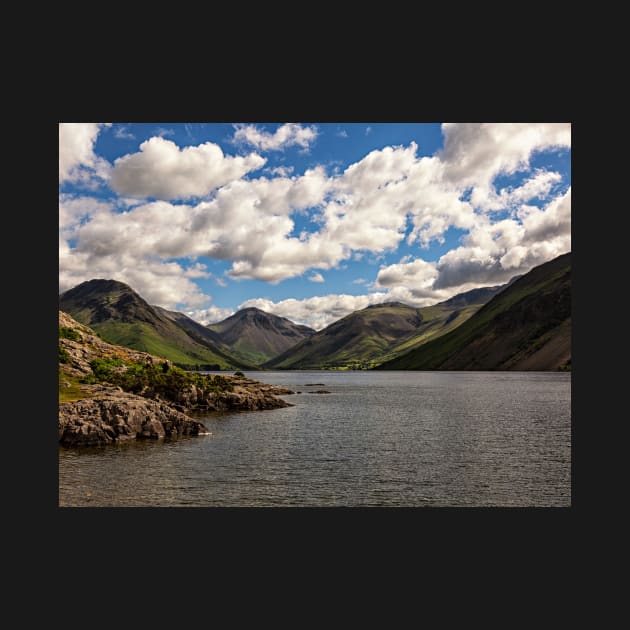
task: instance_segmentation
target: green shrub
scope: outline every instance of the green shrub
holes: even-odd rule
[[[242,371],[238,370],[234,372],[234,376],[239,377],[245,377],[244,373]]]
[[[157,364],[124,362],[118,359],[108,358],[97,358],[90,362],[93,373],[83,378],[82,382],[86,383],[107,382],[120,387],[125,391],[151,397],[159,396],[170,401],[178,401],[182,393],[194,385],[199,391],[203,399],[212,393],[220,394],[225,391],[233,391],[232,380],[219,375],[213,376],[189,372],[165,362]]]
[[[64,338],[75,341],[80,342],[82,341],[82,337],[80,333],[76,329],[68,327],[60,326],[59,329],[59,338]]]
[[[71,358],[68,352],[60,345],[59,346],[59,363],[64,363],[62,364],[69,363],[71,359]]]

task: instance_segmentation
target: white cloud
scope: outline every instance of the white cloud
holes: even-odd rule
[[[99,133],[102,128],[111,126],[111,123],[59,123],[59,183],[67,182],[90,184],[94,178],[106,179],[108,175],[109,165],[106,160],[97,156],[94,152],[94,147]]]
[[[527,168],[532,154],[536,151],[571,146],[571,124],[564,123],[444,123],[441,128],[444,135],[444,148],[436,154],[446,166],[445,175],[446,179],[464,186],[469,185],[487,185],[497,175],[501,173],[509,174]]]
[[[345,129],[341,129],[335,134],[337,137],[344,138],[348,138],[348,134],[346,130]]]
[[[232,315],[235,311],[229,308],[222,308],[214,306],[210,306],[209,308],[190,310],[184,313],[192,319],[204,325],[205,325],[221,321]]]
[[[556,198],[550,202],[544,210],[533,209],[524,216],[522,223],[525,230],[524,238],[524,242],[530,245],[556,239],[570,238],[571,234],[571,188],[569,188],[565,194]]]
[[[445,127],[451,142],[438,156],[418,158],[416,143],[373,151],[341,172],[329,175],[322,165],[292,177],[290,167],[271,168],[272,178],[241,179],[248,168],[260,167],[227,156],[213,143],[180,149],[173,142],[155,137],[141,145],[140,152],[117,160],[113,174],[134,190],[110,203],[79,195],[60,195],[60,282],[67,288],[92,277],[115,277],[140,286],[158,305],[187,304],[190,309],[204,309],[211,299],[197,288],[194,280],[211,275],[197,260],[205,257],[231,261],[228,277],[239,280],[250,278],[276,283],[291,277],[324,278],[319,271],[342,267],[346,260],[382,261],[386,252],[395,250],[403,240],[423,247],[442,239],[452,226],[465,231],[461,246],[451,250],[435,263],[424,262],[417,255],[380,268],[368,300],[396,299],[420,307],[476,286],[500,283],[570,249],[571,191],[561,195],[561,175],[543,170],[532,171],[519,186],[494,190],[495,175],[526,164],[534,150],[570,142],[566,126],[537,126],[534,135],[509,125],[513,135],[472,124],[472,130]],[[302,321],[332,322],[323,309],[329,306],[338,313],[359,296],[327,296],[327,300],[312,303],[313,317],[292,302],[283,301],[280,308],[293,308]],[[217,187],[210,200],[175,205],[164,200],[149,203],[132,198],[134,194],[179,198],[205,195]],[[306,216],[308,229],[296,229],[295,214]],[[76,164],[93,165],[101,158],[87,154]],[[509,219],[495,220],[494,209],[510,210]],[[479,163],[467,162],[467,149],[476,155]],[[528,203],[535,199],[547,202],[542,209]],[[171,260],[186,259],[194,261],[185,267]],[[460,199],[467,190],[472,190],[469,202]],[[493,152],[505,149],[506,155],[497,159]],[[248,157],[263,163],[264,159],[254,154]],[[225,280],[212,278],[220,286]]]
[[[277,128],[273,134],[266,131],[254,125],[238,124],[234,125],[235,131],[233,138],[233,142],[239,144],[248,144],[262,151],[271,151],[282,150],[288,147],[297,146],[307,151],[317,137],[318,133],[317,127],[313,126],[304,126],[294,123],[286,123]]]
[[[367,280],[364,278],[360,277],[352,281],[353,284],[363,284],[367,283]]]
[[[381,267],[377,275],[375,286],[379,288],[388,288],[398,286],[404,286],[411,289],[420,290],[430,289],[434,282],[438,274],[435,264],[419,259],[409,262],[405,262]]]
[[[519,186],[515,188],[511,187],[503,188],[497,193],[493,186],[477,186],[472,189],[470,201],[474,206],[486,211],[513,209],[518,205],[534,199],[546,199],[554,186],[561,182],[562,178],[559,173],[542,170],[538,170],[534,175],[526,180]]]
[[[307,170],[303,176],[233,181],[219,188],[213,200],[193,206],[170,204],[162,201],[138,206],[126,213],[98,218],[81,227],[79,249],[86,248],[101,256],[117,251],[133,250],[139,255],[170,258],[203,256],[233,261],[227,276],[236,279],[258,279],[274,283],[300,275],[313,268],[328,269],[336,267],[358,252],[369,251],[377,256],[396,248],[405,235],[411,220],[407,241],[426,245],[433,239],[439,239],[450,226],[469,230],[469,247],[475,247],[489,256],[487,248],[494,246],[489,222],[476,214],[472,205],[459,199],[460,190],[442,180],[444,165],[436,158],[416,158],[416,146],[413,142],[409,147],[388,147],[371,153],[338,176],[328,177],[322,167]],[[314,207],[321,209],[311,216],[320,224],[315,231],[292,235],[295,225],[290,214]],[[557,176],[540,174],[510,194],[515,198],[523,198],[547,189]],[[457,275],[454,260],[446,259],[446,273],[438,282],[450,287]],[[413,291],[419,291],[417,274],[408,278]],[[503,242],[512,224],[503,225]]]
[[[59,194],[59,227],[61,231],[67,234],[76,228],[83,221],[103,213],[108,214],[112,208],[111,204],[86,195]]]
[[[166,128],[161,127],[157,127],[153,132],[155,136],[163,137],[166,136],[174,136],[175,134],[174,130]]]
[[[321,283],[325,282],[325,280],[321,273],[315,272],[312,275],[307,278],[310,281],[316,283]]]
[[[372,129],[371,125],[365,128],[365,135],[369,135],[371,133]]]
[[[286,166],[279,166],[272,168],[265,169],[265,171],[270,173],[271,175],[275,175],[283,177],[289,177],[294,170],[294,167],[290,165]]]
[[[529,271],[532,267],[543,263],[571,250],[571,188],[567,192],[556,197],[543,208],[529,207],[526,212],[521,214],[522,221],[508,219],[493,223],[481,223],[466,236],[464,246],[451,250],[441,257],[437,266],[439,275],[434,284],[433,289],[457,288],[464,284],[495,284],[507,281],[515,275]]]
[[[114,133],[114,137],[118,139],[128,139],[130,140],[135,139],[135,135],[129,131],[128,126],[120,126],[115,129]]]
[[[225,156],[219,146],[210,142],[181,149],[173,142],[160,137],[154,137],[140,144],[140,152],[116,159],[110,182],[112,188],[119,194],[134,197],[155,197],[159,199],[181,199],[208,195],[211,191],[232,181],[237,180],[247,173],[263,166],[266,160],[255,153],[242,157]]]
[[[386,293],[373,293],[368,295],[357,296],[342,294],[334,294],[323,296],[319,296],[298,300],[293,298],[275,302],[265,298],[257,298],[248,300],[239,305],[238,309],[253,307],[287,318],[296,323],[304,324],[318,330],[322,329],[331,323],[357,310],[385,301],[388,297]]]

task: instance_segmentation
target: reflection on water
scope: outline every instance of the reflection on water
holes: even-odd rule
[[[142,442],[81,450],[59,449],[59,505],[69,506],[570,506],[571,497],[571,375],[564,373],[384,372],[250,372],[246,375],[271,383],[286,385],[303,393],[285,397],[296,406],[268,411],[215,414],[202,418],[212,435],[165,442]],[[305,383],[324,383],[330,395],[317,395]]]

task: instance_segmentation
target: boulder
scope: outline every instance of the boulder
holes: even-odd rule
[[[61,445],[74,447],[83,446],[98,446],[136,439],[155,439],[172,438],[185,435],[195,436],[209,433],[203,423],[193,419],[163,403],[120,391],[114,391],[120,388],[111,388],[98,396],[59,404],[59,441]]]

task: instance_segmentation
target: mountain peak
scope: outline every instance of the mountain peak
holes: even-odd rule
[[[315,333],[313,329],[295,323],[286,318],[267,312],[255,307],[248,307],[238,311],[223,321],[210,324],[206,327],[219,334],[223,342],[244,357],[255,363],[261,363],[285,351],[290,347]]]
[[[117,291],[128,291],[132,293],[136,292],[128,285],[120,281],[112,279],[104,279],[98,278],[85,281],[77,285],[63,294],[61,295],[66,295],[67,293],[79,291],[83,292],[87,290],[92,291],[100,291],[104,292]]]
[[[164,357],[182,365],[205,365],[207,369],[225,369],[249,365],[232,355],[218,337],[183,314],[173,313],[149,304],[129,286],[119,281],[110,279],[92,279],[74,287],[59,296],[59,308],[81,323],[95,329],[108,341]]]

